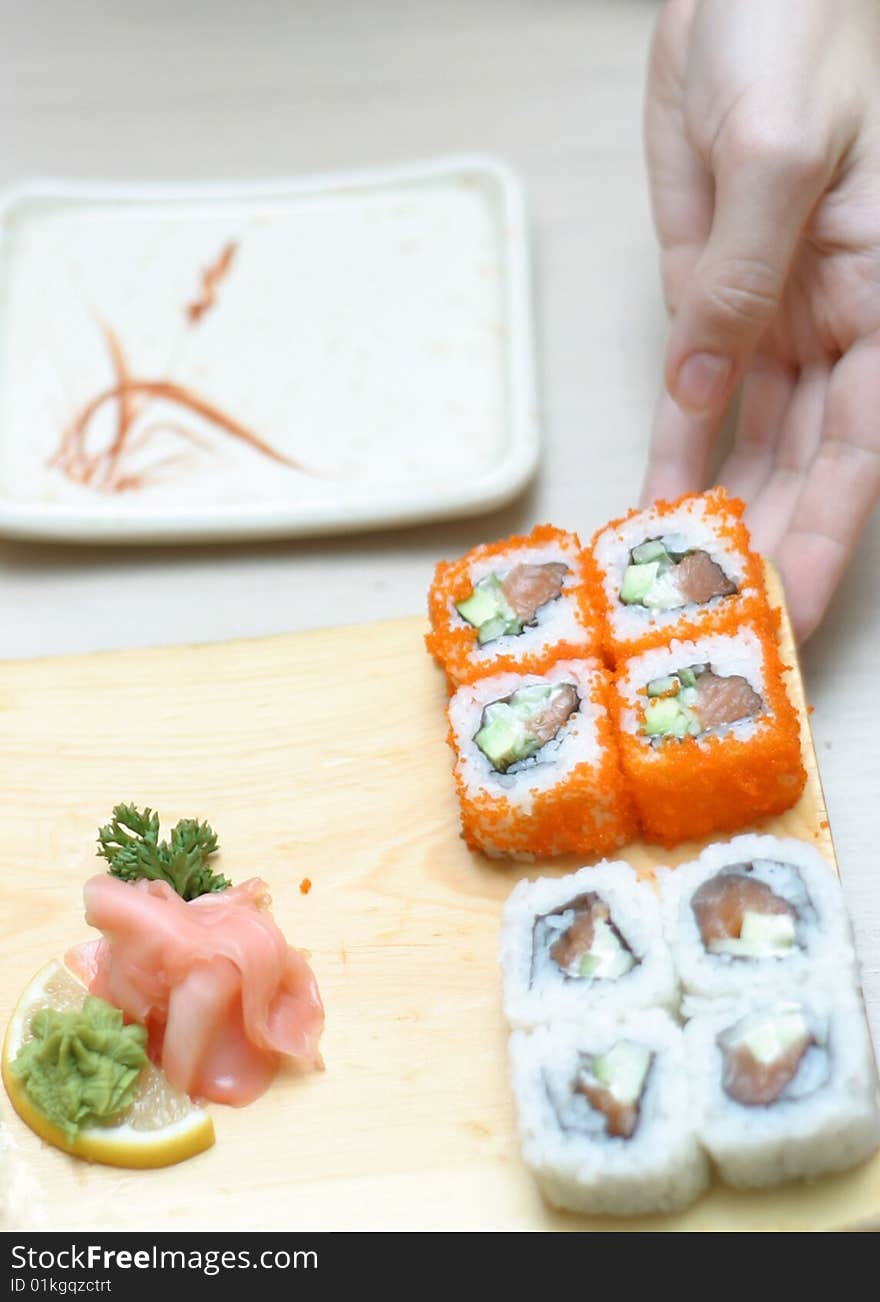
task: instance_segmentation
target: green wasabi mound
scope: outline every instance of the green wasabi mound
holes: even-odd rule
[[[80,1010],[62,1012],[46,1007],[34,1012],[30,1024],[32,1038],[20,1050],[12,1064],[12,1072],[22,1080],[31,1102],[72,1141],[80,1130],[117,1119],[133,1102],[140,1073],[148,1061],[145,1049],[147,1029],[139,1024],[124,1025],[122,1011],[100,999],[89,995]]]

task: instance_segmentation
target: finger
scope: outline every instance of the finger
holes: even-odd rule
[[[755,546],[758,550],[771,554],[776,551],[789,528],[808,474],[819,449],[822,437],[831,372],[830,364],[823,362],[805,365],[792,389],[790,401],[778,428],[769,471],[764,483],[751,499],[747,519]]]
[[[744,379],[733,446],[718,475],[718,481],[733,495],[753,505],[771,475],[776,447],[787,410],[794,394],[797,378],[795,369],[772,357],[762,355],[753,360]]]
[[[659,498],[672,501],[685,493],[700,490],[706,481],[711,451],[719,422],[713,419],[704,420],[688,415],[665,392],[660,395],[655,409],[648,463],[641,493],[641,501],[643,506]]]
[[[828,389],[821,443],[806,477],[787,533],[776,554],[783,577],[797,639],[805,640],[819,624],[880,493],[880,434],[875,417],[880,403],[880,334],[853,347],[834,369]]]
[[[732,128],[719,138],[715,166],[716,190],[712,231],[682,299],[671,331],[666,360],[666,379],[670,392],[685,410],[702,415],[722,409],[736,385],[748,359],[776,313],[802,233],[816,203],[833,177],[833,160],[809,152],[793,139],[778,146],[750,131],[734,137]]]
[[[695,2],[664,5],[652,40],[644,106],[644,138],[653,216],[662,252],[662,277],[668,311],[674,312],[682,289],[709,236],[712,221],[714,186],[711,174],[691,142],[684,120],[684,80]]]

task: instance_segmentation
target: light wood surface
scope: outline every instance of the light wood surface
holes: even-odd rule
[[[15,1196],[9,1216],[15,1228],[142,1229],[391,1228],[534,1229],[633,1228],[633,1222],[596,1221],[554,1214],[545,1207],[519,1157],[507,1073],[496,954],[501,903],[520,875],[571,870],[574,859],[526,867],[494,864],[468,852],[460,838],[445,732],[443,678],[422,649],[423,621],[415,619],[247,642],[5,664],[0,675],[0,762],[4,776],[0,877],[4,884],[0,1018],[4,1023],[22,987],[41,964],[86,936],[80,892],[86,877],[104,866],[92,853],[95,830],[119,799],[151,803],[168,822],[182,816],[207,817],[221,833],[222,868],[234,881],[258,873],[271,884],[275,915],[291,943],[310,949],[327,1010],[324,1074],[280,1078],[262,1099],[242,1111],[213,1107],[218,1142],[211,1151],[176,1168],[136,1173],[89,1166],[42,1145],[1,1102],[13,1145]],[[637,1223],[654,1229],[772,1229],[862,1225],[880,1211],[880,1159],[849,1175],[768,1195],[744,1195],[717,1188],[681,1217]],[[804,724],[809,786],[798,806],[766,827],[814,840],[827,854],[831,843],[813,754]],[[641,869],[687,856],[633,845],[626,854]],[[298,890],[306,875],[314,884],[308,896]],[[804,704],[796,673],[791,691]]]

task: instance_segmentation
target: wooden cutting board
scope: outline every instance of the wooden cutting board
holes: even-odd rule
[[[244,1110],[214,1107],[215,1148],[185,1164],[157,1171],[129,1172],[81,1163],[45,1145],[24,1127],[2,1096],[13,1170],[7,1229],[550,1229],[799,1230],[880,1225],[880,1157],[847,1175],[759,1195],[714,1188],[682,1216],[620,1221],[560,1215],[545,1207],[519,1157],[506,1066],[496,949],[501,903],[519,876],[573,870],[580,861],[502,867],[469,853],[460,839],[445,733],[443,677],[423,651],[421,618],[220,645],[112,653],[0,665],[0,762],[2,773],[0,1020],[5,1023],[22,988],[42,964],[87,936],[80,895],[84,879],[104,866],[92,853],[96,829],[120,799],[153,805],[168,823],[186,815],[209,819],[221,834],[221,869],[234,881],[259,873],[271,884],[275,916],[292,944],[309,948],[326,1005],[325,1073],[281,1077],[264,1097]],[[762,829],[812,840],[828,856],[834,856],[797,669],[790,685],[802,713],[809,784],[798,806]],[[683,860],[700,847],[690,844],[671,855],[637,844],[626,853],[638,867]],[[786,659],[796,662],[788,627],[782,631]],[[307,876],[314,885],[307,896],[298,887]]]

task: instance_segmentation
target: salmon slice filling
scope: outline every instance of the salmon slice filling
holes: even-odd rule
[[[619,1040],[602,1053],[580,1054],[574,1076],[554,1099],[552,1089],[548,1091],[562,1129],[600,1137],[604,1135],[626,1140],[631,1138],[638,1126],[649,1075],[654,1058],[653,1052],[640,1043],[629,1040]]]
[[[531,624],[540,608],[559,597],[565,577],[569,571],[569,567],[560,561],[540,564],[519,564],[513,567],[502,581],[501,588],[507,601],[524,625]]]
[[[744,1044],[730,1049],[725,1052],[723,1087],[728,1096],[747,1106],[765,1106],[777,1100],[794,1077],[807,1050],[813,1041],[809,1035],[805,1035],[769,1063],[760,1062]]]
[[[691,903],[703,944],[709,952],[747,958],[770,957],[789,953],[796,944],[797,910],[793,904],[776,894],[766,883],[751,875],[752,865],[743,864],[728,867],[702,884],[694,894]]]
[[[540,702],[534,713],[530,717],[528,725],[529,729],[541,746],[555,738],[579,706],[578,694],[574,684],[557,684],[558,691],[549,695],[544,701]]]
[[[507,697],[491,703],[483,710],[480,728],[472,739],[498,773],[505,773],[516,765],[533,758],[565,728],[570,718],[580,707],[579,693],[573,683],[544,683],[526,685]]]
[[[670,610],[693,604],[704,604],[715,599],[737,594],[738,586],[704,549],[687,549],[683,539],[669,538],[649,539],[631,550],[618,598],[622,603],[656,611]]]
[[[729,579],[717,562],[713,561],[705,551],[699,550],[687,554],[674,566],[672,572],[680,594],[685,604],[703,604],[717,597],[732,595],[737,592],[737,585]]]
[[[779,1010],[764,1011],[747,1016],[720,1037],[719,1043],[723,1057],[722,1088],[731,1099],[746,1106],[768,1106],[783,1097],[792,1087],[808,1053],[814,1047],[819,1048],[802,1009],[795,1005]]]
[[[763,701],[743,676],[738,675],[722,676],[716,674],[710,669],[698,677],[696,689],[697,697],[694,707],[702,730],[727,726],[746,718],[754,717],[763,707]]]
[[[698,664],[680,668],[672,673],[650,681],[644,688],[649,699],[645,708],[643,732],[656,745],[669,736],[682,740],[687,736],[698,737],[710,732],[726,730],[735,724],[756,717],[764,708],[764,701],[743,675],[723,675],[715,672],[711,666]]]
[[[538,967],[547,961],[567,979],[586,980],[602,979],[615,980],[629,972],[637,961],[629,946],[612,920],[609,906],[596,893],[587,893],[577,897],[554,911],[536,919],[533,931],[533,981]]]
[[[596,897],[585,896],[580,910],[576,905],[574,920],[571,925],[552,946],[550,952],[552,959],[563,970],[569,973],[573,967],[579,972],[581,961],[589,952],[594,941],[596,924],[610,921],[610,911],[605,903]]]
[[[514,566],[505,574],[493,573],[478,581],[467,598],[456,604],[456,609],[465,621],[477,630],[478,643],[482,645],[504,636],[518,636],[528,627],[536,625],[539,610],[559,598],[569,566],[562,562],[547,562],[542,564],[521,563]]]
[[[608,1134],[629,1139],[635,1131],[639,1116],[639,1103],[624,1103],[617,1099],[609,1089],[591,1084],[585,1080],[580,1080],[576,1088],[588,1101],[592,1107],[601,1113],[606,1118]]]

